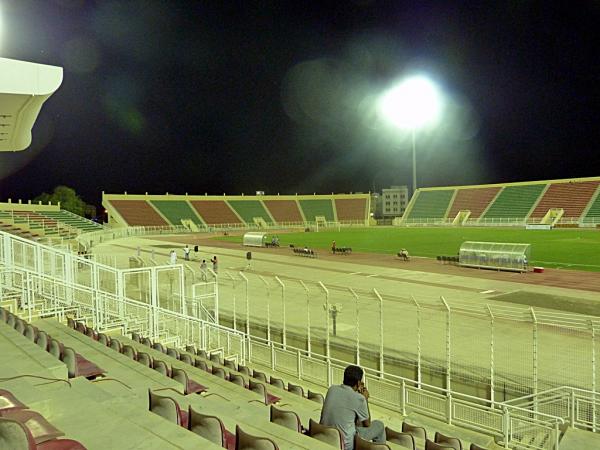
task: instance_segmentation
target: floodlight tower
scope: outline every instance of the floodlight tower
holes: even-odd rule
[[[416,135],[417,131],[435,123],[439,118],[442,108],[442,97],[438,87],[427,77],[420,75],[406,78],[383,94],[379,101],[379,111],[383,118],[399,129],[407,129],[411,130],[412,146],[412,178],[413,196],[417,188],[416,161]]]

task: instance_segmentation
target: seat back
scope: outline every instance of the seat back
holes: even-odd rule
[[[405,433],[411,434],[413,436],[418,439],[424,440],[428,437],[426,435],[426,431],[423,427],[415,426],[411,425],[405,422],[403,422],[402,427],[402,432]]]
[[[266,383],[268,382],[267,379],[266,375],[262,372],[254,370],[253,373],[253,378],[254,378],[262,382]]]
[[[110,346],[111,341],[109,337],[103,333],[99,333],[98,336],[98,343],[99,341],[102,345],[109,346]]]
[[[85,334],[89,337],[93,339],[97,339],[97,334],[95,330],[91,327],[87,327],[89,328],[86,328]]]
[[[135,348],[129,345],[124,345],[122,351],[123,355],[124,355],[130,358],[130,359],[137,360],[137,352]]]
[[[282,379],[276,378],[272,376],[270,378],[270,384],[276,387],[281,389],[285,389],[284,383]]]
[[[0,307],[0,321],[4,323],[5,323],[8,317],[8,311],[2,307]]]
[[[386,440],[395,444],[405,447],[409,449],[416,450],[416,444],[414,438],[411,434],[398,432],[387,427],[385,429],[386,436]]]
[[[287,411],[281,410],[277,408],[273,405],[271,405],[270,412],[270,421],[277,424],[295,431],[301,432],[301,421],[299,417],[295,412],[291,411]]]
[[[171,374],[167,365],[164,361],[154,359],[153,364],[153,369],[165,376],[169,376]]]
[[[319,393],[313,392],[310,390],[308,390],[308,393],[307,398],[320,404],[322,404],[324,403],[324,399],[323,395]]]
[[[206,362],[200,359],[195,359],[194,363],[195,367],[208,372],[209,370],[208,366]]]
[[[250,379],[249,382],[248,389],[253,392],[255,392],[259,394],[264,397],[266,396],[266,389],[265,385],[259,382],[255,382],[254,380]]]
[[[435,443],[436,443],[452,447],[456,450],[462,450],[462,444],[460,440],[460,439],[452,437],[446,436],[439,432],[436,432],[435,435],[434,439]]]
[[[278,447],[275,442],[268,438],[254,436],[246,433],[236,424],[236,441],[235,450],[278,450]]]
[[[15,420],[4,418],[0,418],[0,449],[11,449],[34,450],[37,448],[34,440],[28,429],[22,424]]]
[[[209,360],[214,364],[214,363],[219,364],[223,364],[223,361],[220,353],[211,353],[210,356]]]
[[[9,390],[0,389],[0,411],[2,411],[28,409],[28,407],[17,399]]]
[[[151,347],[152,347],[152,341],[148,338],[142,338],[142,342],[141,343],[146,346]]]
[[[149,390],[149,410],[154,413],[164,418],[173,423],[180,424],[180,419],[179,408],[177,403],[173,398],[158,395]]]
[[[43,331],[38,331],[38,334],[36,340],[36,344],[40,347],[45,350],[48,350],[48,335]]]
[[[302,387],[288,382],[288,391],[294,394],[304,397],[304,391]]]
[[[212,368],[212,374],[219,377],[220,378],[224,379],[226,378],[226,374],[223,368],[222,368],[214,366]]]
[[[24,332],[24,336],[33,342],[35,342],[37,336],[37,332],[36,328],[29,324],[26,324]]]
[[[60,344],[60,342],[54,339],[50,339],[48,345],[48,351],[50,354],[58,359],[61,359],[62,353],[62,347]]]
[[[14,328],[16,321],[16,316],[9,312],[8,311],[6,321],[7,325],[13,328]]]
[[[132,332],[132,340],[136,342],[141,343],[141,338],[139,334],[135,332]]]
[[[229,381],[233,383],[242,387],[245,387],[245,380],[243,376],[238,374],[230,373],[229,377]]]
[[[190,365],[193,365],[193,360],[191,356],[185,353],[182,353],[179,359],[183,362]]]
[[[166,354],[171,357],[176,358],[174,359],[179,359],[179,351],[173,348],[167,348]]]
[[[86,326],[83,322],[76,322],[76,330],[83,334],[87,333],[86,332],[87,327]]]
[[[138,356],[137,361],[142,364],[149,368],[153,366],[152,361],[152,359],[150,355],[144,352],[140,352],[136,355]]]
[[[188,418],[188,429],[194,433],[197,434],[213,443],[223,447],[225,443],[225,428],[222,422],[218,417],[201,414],[193,410],[190,404]]]
[[[244,375],[248,377],[250,377],[250,371],[248,367],[247,366],[239,365],[237,371]]]
[[[66,346],[63,350],[61,359],[67,367],[68,371],[68,377],[71,378],[78,376],[77,365],[77,360],[76,355],[74,350]]]
[[[195,355],[196,353],[195,349],[193,345],[186,345],[185,349],[186,351],[187,352]]]
[[[183,369],[179,369],[175,367],[172,367],[171,374],[171,378],[184,386],[184,392],[187,387],[189,378],[187,374]]]
[[[17,318],[14,325],[14,329],[20,334],[24,334],[25,328],[25,322],[22,320],[18,318]]]
[[[155,350],[156,350],[162,353],[166,353],[166,351],[164,347],[161,343],[157,342],[155,342],[151,347]]]
[[[452,450],[455,448],[453,447],[448,445],[440,444],[434,442],[427,439],[425,442],[426,443],[425,448],[425,450]]]
[[[363,439],[356,433],[354,443],[355,443],[354,448],[356,450],[391,450],[387,444],[381,443],[374,443]]]
[[[124,350],[123,349],[122,345],[119,340],[118,340],[114,338],[112,339],[110,339],[109,347],[114,350],[120,353]]]
[[[68,327],[72,329],[76,329],[76,327],[74,319],[70,317],[67,317],[67,323]]]
[[[236,371],[237,370],[235,361],[227,359],[225,359],[224,362],[224,366],[229,369],[232,370]]]
[[[344,441],[340,430],[334,427],[329,427],[321,424],[315,421],[311,418],[309,421],[309,426],[308,435],[322,442],[326,443],[342,450],[344,450]]]
[[[205,350],[201,349],[197,349],[196,353],[200,358],[207,359],[207,354]]]
[[[477,445],[473,443],[470,446],[470,450],[488,450],[484,448]]]

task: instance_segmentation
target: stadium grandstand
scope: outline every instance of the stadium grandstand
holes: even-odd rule
[[[568,179],[484,185],[419,188],[410,202],[402,219],[402,224],[435,224],[472,225],[479,226],[486,225],[499,226],[504,225],[545,224],[555,226],[576,226],[588,224],[594,226],[598,221],[600,186],[600,177]]]
[[[117,226],[184,226],[194,231],[207,228],[288,227],[307,226],[313,224],[325,224],[338,223],[342,225],[369,226],[370,194],[294,195],[226,196],[170,195],[153,195],[103,194],[103,206],[106,208],[110,224]]]

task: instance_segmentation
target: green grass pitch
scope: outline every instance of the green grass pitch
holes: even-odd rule
[[[530,230],[507,228],[419,228],[374,227],[370,228],[345,228],[315,232],[282,233],[278,235],[282,246],[295,245],[318,249],[329,250],[334,239],[338,247],[351,247],[354,251],[387,254],[395,254],[401,248],[406,248],[411,255],[435,258],[438,255],[456,255],[462,242],[473,241],[519,243],[531,243],[531,265],[542,265],[546,267],[565,268],[593,271],[600,271],[600,232],[595,230],[564,229],[544,230]],[[242,236],[220,236],[218,239],[242,243]]]

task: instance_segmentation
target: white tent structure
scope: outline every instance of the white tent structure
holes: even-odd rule
[[[28,62],[4,58],[0,58],[0,151],[18,151],[26,149],[31,143],[32,137],[31,131],[43,104],[61,85],[63,78],[63,69],[59,67]]]
[[[246,232],[243,237],[243,245],[246,246],[261,247],[265,246],[265,242],[267,233],[259,232]]]

